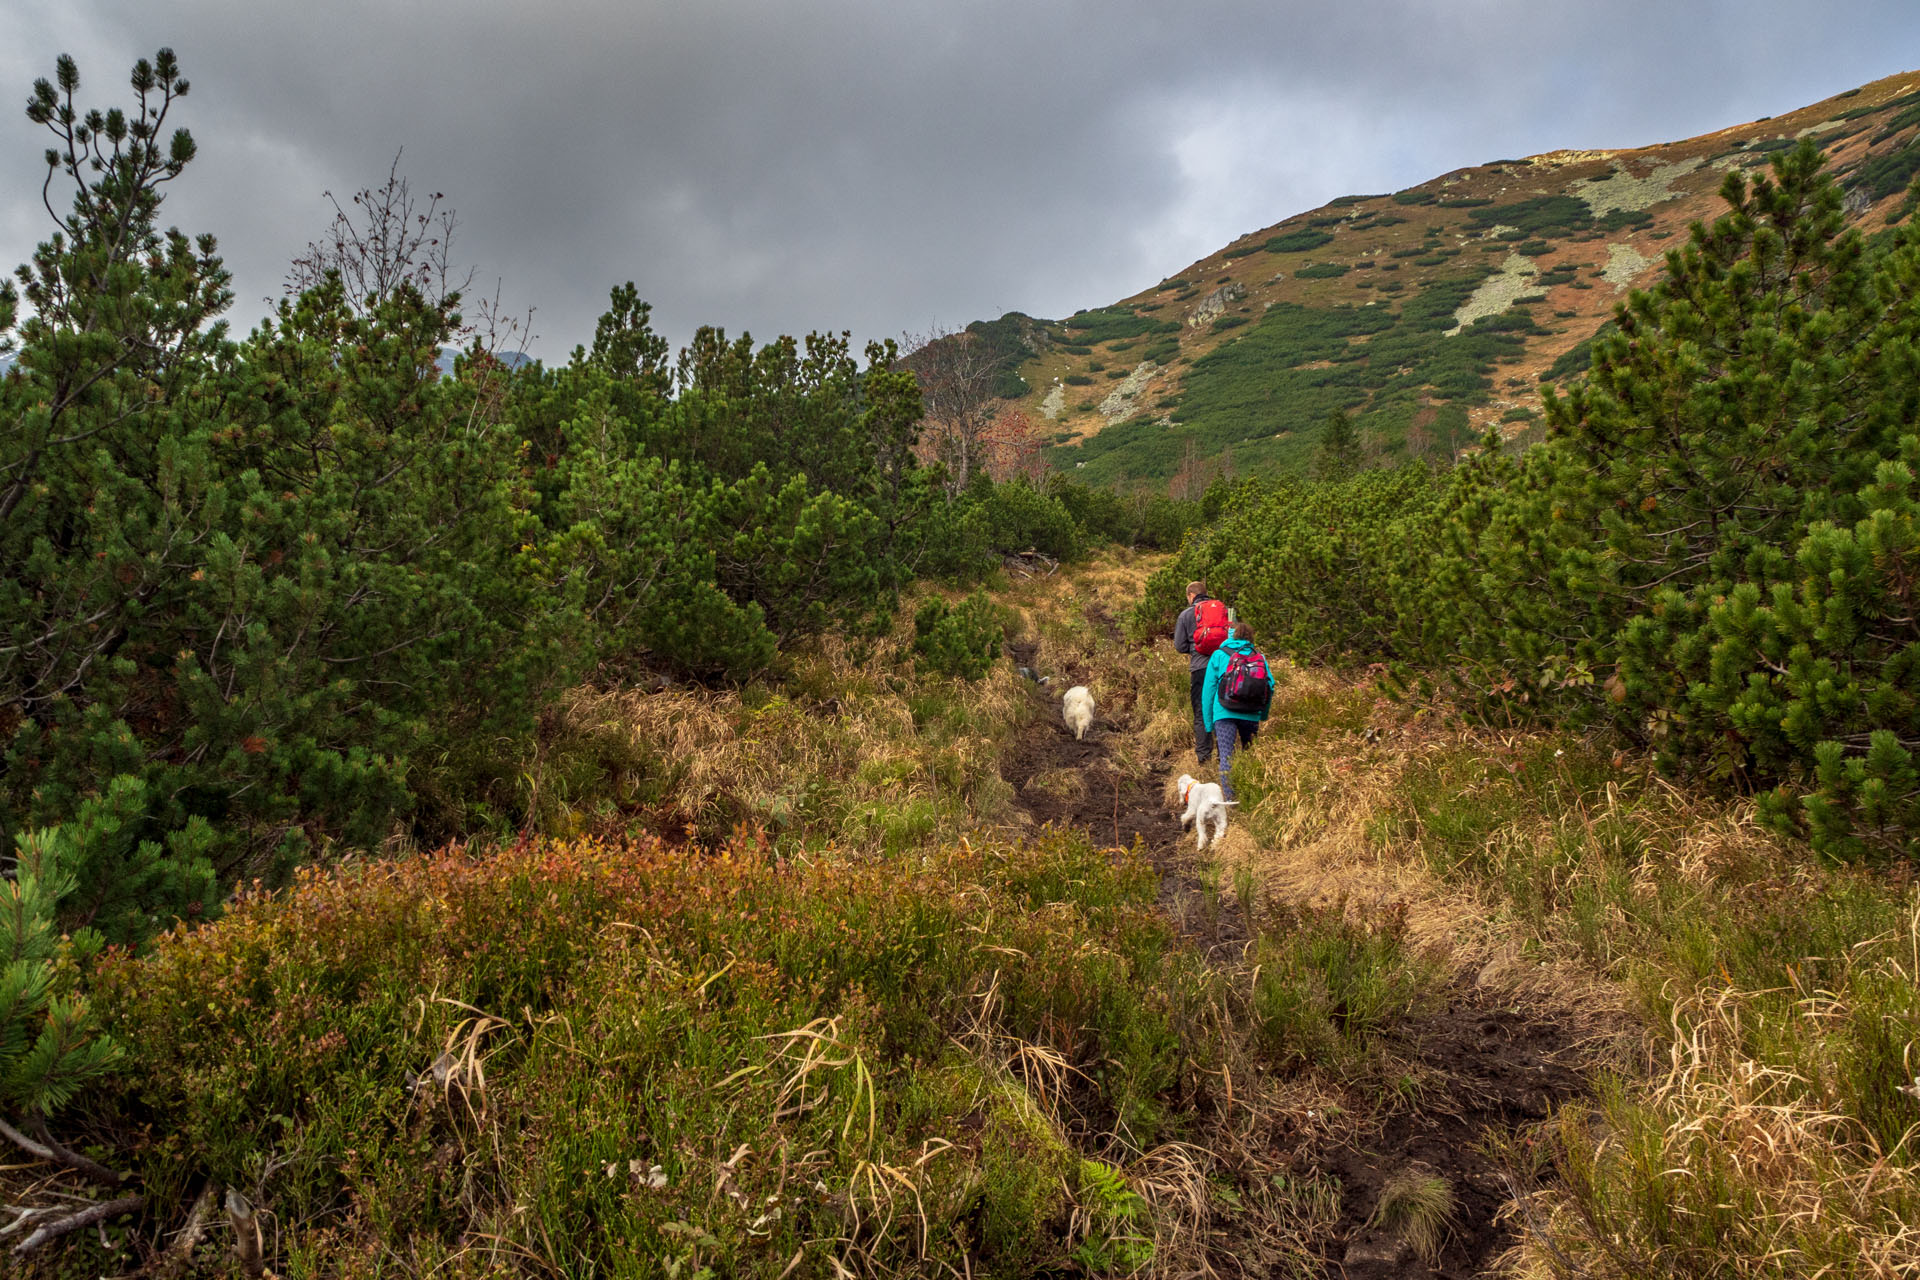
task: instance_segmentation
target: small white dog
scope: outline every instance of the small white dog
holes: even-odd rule
[[[1228,818],[1227,809],[1236,805],[1238,801],[1226,801],[1219,783],[1201,782],[1183,773],[1177,782],[1179,801],[1186,807],[1181,819],[1181,827],[1194,826],[1197,839],[1197,850],[1204,850],[1210,842],[1216,843],[1224,836]],[[1212,827],[1211,838],[1208,833],[1209,823]]]
[[[1090,690],[1084,686],[1075,686],[1064,693],[1063,700],[1063,718],[1068,728],[1072,730],[1077,740],[1082,740],[1093,724],[1095,703]]]

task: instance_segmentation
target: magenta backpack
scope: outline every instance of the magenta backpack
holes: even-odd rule
[[[1266,713],[1270,702],[1272,686],[1267,660],[1259,653],[1232,653],[1219,683],[1218,698],[1222,707],[1229,712],[1249,715]]]

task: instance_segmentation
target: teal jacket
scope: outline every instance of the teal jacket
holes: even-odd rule
[[[1237,712],[1226,708],[1219,702],[1218,688],[1233,653],[1251,654],[1257,651],[1251,643],[1235,639],[1228,639],[1211,655],[1206,669],[1201,698],[1204,728],[1211,732],[1217,720],[1223,718],[1260,723],[1267,718],[1267,712],[1253,713]],[[1269,664],[1269,684],[1270,698],[1273,684],[1272,672]]]

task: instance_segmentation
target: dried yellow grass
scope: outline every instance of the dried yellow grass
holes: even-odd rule
[[[1469,884],[1437,875],[1417,835],[1382,836],[1410,770],[1432,753],[1482,746],[1490,753],[1524,748],[1529,735],[1472,730],[1443,716],[1394,704],[1376,694],[1370,679],[1314,668],[1285,667],[1276,688],[1274,715],[1283,720],[1294,707],[1322,705],[1363,708],[1378,738],[1371,742],[1359,735],[1261,733],[1248,750],[1265,783],[1259,802],[1236,813],[1243,837],[1230,828],[1219,861],[1249,865],[1264,894],[1321,909],[1342,905],[1352,918],[1366,919],[1404,908],[1408,942],[1465,980],[1568,1015],[1590,1036],[1616,1038],[1626,1022],[1626,999],[1620,988],[1577,959],[1549,949],[1543,961],[1536,943],[1517,932],[1504,904]],[[1495,833],[1493,838],[1527,851],[1552,839],[1548,821],[1537,815]]]
[[[679,686],[663,689],[574,690],[561,704],[562,732],[580,736],[614,733],[661,760],[679,773],[665,803],[685,814],[695,814],[717,795],[731,796],[751,812],[778,813],[805,787],[830,782],[849,806],[933,798],[939,790],[910,699],[916,690],[935,692],[957,705],[982,732],[956,735],[941,745],[945,763],[970,776],[992,775],[1004,732],[1018,723],[1025,703],[1020,680],[1005,663],[996,663],[984,680],[972,682],[913,676],[910,601],[892,635],[859,650],[838,637],[825,637],[793,658],[794,678],[786,688],[833,690],[825,705],[781,692],[724,690]],[[975,789],[973,817],[989,822],[1006,792],[985,784]],[[907,673],[904,691],[874,677],[875,672]]]
[[[1821,1106],[1809,1081],[1789,1069],[1754,1059],[1741,1051],[1743,1011],[1753,992],[1699,992],[1676,1005],[1669,1068],[1637,1101],[1635,1117],[1665,1116],[1665,1126],[1650,1136],[1642,1123],[1622,1133],[1584,1109],[1568,1109],[1557,1120],[1584,1195],[1553,1187],[1534,1193],[1524,1211],[1545,1226],[1523,1242],[1513,1261],[1531,1274],[1564,1274],[1569,1266],[1596,1278],[1672,1272],[1700,1275],[1703,1266],[1728,1276],[1842,1275],[1884,1278],[1920,1276],[1920,1227],[1910,1217],[1920,1205],[1920,1172],[1880,1151],[1856,1121]],[[1710,1245],[1680,1254],[1671,1243],[1643,1238],[1631,1197],[1670,1199],[1681,1219],[1698,1214],[1696,1184],[1709,1175],[1739,1198],[1709,1207],[1726,1212]]]

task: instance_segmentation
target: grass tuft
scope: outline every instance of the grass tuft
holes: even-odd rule
[[[1409,1167],[1394,1174],[1382,1185],[1377,1203],[1369,1223],[1391,1232],[1413,1249],[1416,1255],[1430,1266],[1436,1264],[1450,1234],[1455,1204],[1452,1188],[1444,1177],[1417,1167]]]

